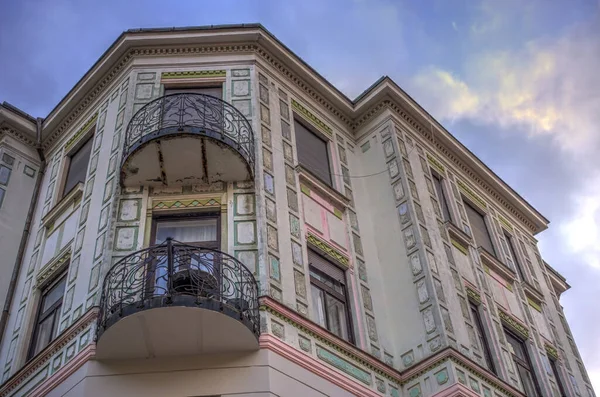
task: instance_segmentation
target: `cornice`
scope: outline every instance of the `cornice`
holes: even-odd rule
[[[18,131],[8,126],[4,126],[0,127],[0,137],[4,134],[8,135],[14,138],[18,141],[27,145],[35,147],[36,146],[36,142],[25,134]]]
[[[363,97],[357,102],[353,102],[339,94],[334,92],[335,88],[316,72],[306,65],[298,67],[298,60],[303,61],[275,39],[263,28],[255,28],[254,38],[246,37],[247,41],[234,44],[219,44],[192,46],[135,47],[127,49],[128,44],[132,46],[137,42],[133,39],[127,44],[127,33],[113,52],[124,52],[113,65],[87,92],[83,98],[77,101],[77,106],[62,118],[59,125],[43,140],[43,146],[46,150],[83,115],[89,112],[91,104],[100,96],[104,89],[120,75],[135,57],[156,56],[168,56],[216,53],[231,53],[240,52],[256,54],[258,58],[264,61],[288,79],[310,98],[353,131],[357,130],[384,109],[390,109],[440,153],[445,156],[446,162],[453,164],[491,197],[503,206],[534,234],[546,227],[533,222],[520,210],[510,203],[498,191],[486,182],[470,167],[440,141],[444,139],[457,146],[458,151],[466,151],[459,143],[450,142],[452,136],[436,125],[435,130],[439,133],[433,134],[433,125],[426,127],[398,103],[413,100],[405,94],[397,94],[399,98],[393,98],[389,95],[381,95],[381,99],[369,98],[373,103],[368,109],[363,111]],[[305,67],[300,73],[306,76],[314,75],[315,84],[321,84],[324,90],[328,90],[334,100],[329,100],[285,63],[295,63],[296,68]],[[370,90],[380,90],[382,85],[387,84],[389,79],[384,79]],[[290,58],[282,62],[274,53]],[[67,103],[75,98],[66,98],[63,102]],[[490,174],[490,179],[499,178],[494,174]],[[500,186],[505,183],[499,180]],[[92,69],[88,74],[94,74]],[[524,207],[530,206],[525,202]],[[518,201],[523,199],[513,198]]]

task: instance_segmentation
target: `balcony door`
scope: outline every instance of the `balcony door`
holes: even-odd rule
[[[154,245],[163,247],[156,250],[153,268],[149,274],[148,287],[153,295],[177,294],[192,295],[207,297],[219,293],[221,286],[221,258],[218,252],[212,251],[220,249],[220,215],[211,213],[182,216],[170,216],[158,217],[153,220],[152,239]],[[168,238],[172,239],[170,247],[166,244]],[[193,247],[207,248],[209,250],[199,250]]]

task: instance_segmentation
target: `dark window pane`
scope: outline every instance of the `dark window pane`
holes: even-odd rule
[[[518,372],[519,372],[519,376],[523,385],[523,389],[525,394],[529,397],[533,397],[537,396],[536,388],[531,372],[525,367],[521,365],[517,364]]]
[[[484,216],[482,215],[470,205],[465,201],[464,204],[469,222],[471,226],[473,237],[478,246],[482,247],[491,254],[496,255],[491,239],[491,238],[484,219]]]
[[[442,183],[441,179],[436,176],[438,175],[432,174],[435,188],[438,197],[438,201],[439,201],[441,206],[443,218],[446,221],[450,220],[450,214],[448,204],[443,190]]]
[[[5,190],[1,188],[0,189],[0,208],[1,206],[2,205],[5,194]]]
[[[296,137],[296,144],[297,148],[298,162],[309,171],[319,178],[328,185],[332,187],[332,180],[330,170],[327,142],[319,137],[296,120],[294,120],[294,126]]]
[[[562,382],[562,380],[559,373],[556,361],[550,359],[550,363],[553,373],[554,377],[559,389],[561,397],[566,397],[565,389],[564,388]]]
[[[327,327],[326,319],[325,314],[325,301],[324,292],[314,285],[311,285],[311,295],[313,307],[313,320],[317,323],[323,327]]]
[[[8,183],[11,171],[8,167],[1,165],[0,168],[0,184],[7,185]]]
[[[471,302],[471,311],[473,319],[475,326],[475,330],[480,344],[483,351],[485,361],[487,366],[489,370],[496,374],[495,369],[491,356],[489,345],[487,342],[486,336],[484,332],[483,325],[478,308],[473,304]]]
[[[44,347],[48,345],[52,339],[53,335],[54,320],[54,316],[50,316],[38,324],[36,331],[36,337],[34,343],[33,351],[31,355],[32,357],[41,351]]]
[[[61,301],[64,294],[65,285],[66,281],[66,278],[63,278],[44,294],[42,308],[42,315],[54,305]]]
[[[346,340],[348,340],[347,317],[346,310],[344,304],[340,301],[334,298],[329,295],[326,296],[327,312],[327,316],[329,320],[329,330],[333,333]]]
[[[93,139],[91,138],[86,142],[71,156],[68,170],[65,184],[63,192],[63,196],[67,195],[78,183],[86,181],[85,180],[92,147]]]

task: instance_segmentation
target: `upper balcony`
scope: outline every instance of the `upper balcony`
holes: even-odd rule
[[[128,126],[125,138],[123,160],[121,170],[121,182],[123,186],[155,186],[204,184],[219,181],[228,182],[252,179],[255,160],[253,131],[249,122],[236,108],[221,99],[208,95],[193,93],[180,93],[161,97],[147,104],[134,115]]]
[[[169,238],[166,242],[134,253],[121,259],[108,271],[103,284],[97,335],[97,358],[105,359],[143,358],[254,350],[258,348],[259,327],[258,294],[257,284],[251,272],[235,258],[216,250],[175,242]]]

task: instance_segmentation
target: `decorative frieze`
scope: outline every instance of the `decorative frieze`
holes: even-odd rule
[[[317,127],[317,128],[331,137],[333,134],[331,127],[330,127],[322,121],[305,107],[298,102],[292,98],[291,103],[293,108],[305,118]]]

